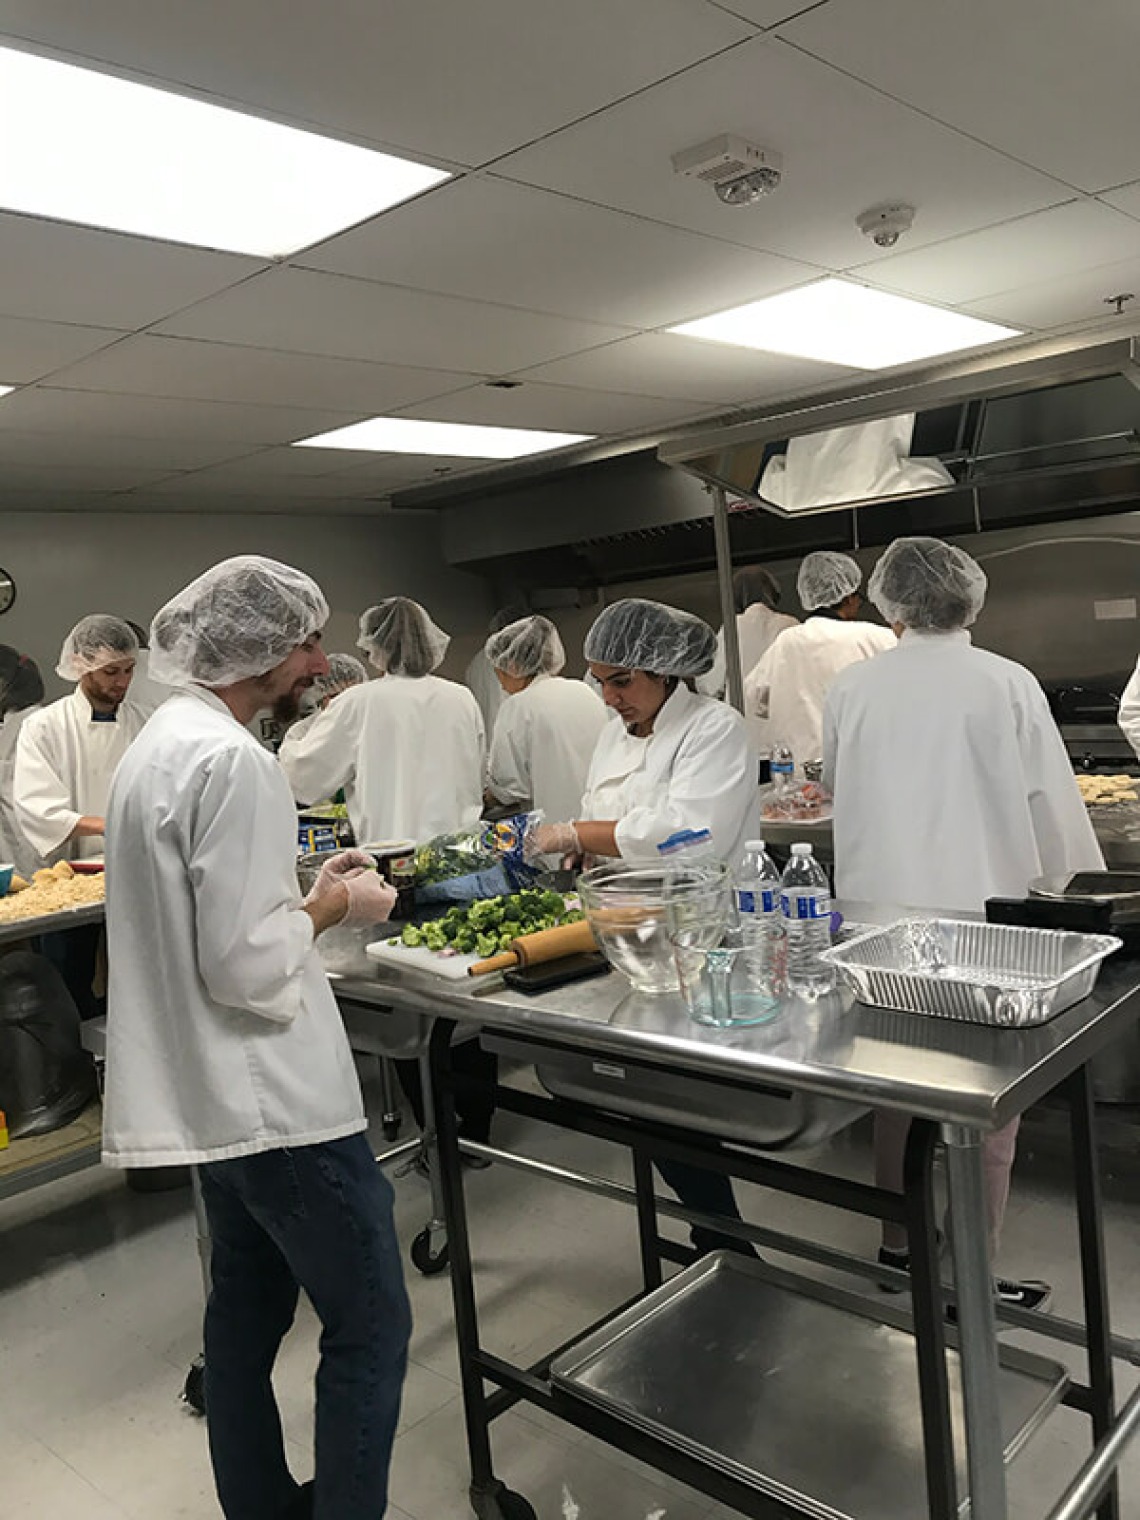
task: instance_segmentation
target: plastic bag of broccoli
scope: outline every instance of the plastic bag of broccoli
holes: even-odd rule
[[[485,824],[477,831],[441,835],[418,848],[416,854],[417,901],[421,903],[464,902],[506,894],[530,886],[538,873],[524,861],[526,838],[545,817],[541,811],[513,815]]]

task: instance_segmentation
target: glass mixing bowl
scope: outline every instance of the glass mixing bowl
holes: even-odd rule
[[[670,935],[670,926],[691,925],[699,934],[706,924],[711,943],[717,943],[727,921],[735,916],[731,878],[727,866],[718,861],[643,866],[615,860],[589,870],[579,878],[577,889],[596,941],[609,962],[640,992],[658,993],[678,990],[678,976]]]

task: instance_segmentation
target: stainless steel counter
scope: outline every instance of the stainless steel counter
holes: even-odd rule
[[[860,1006],[844,991],[810,1004],[788,998],[768,1025],[722,1030],[692,1024],[679,995],[638,996],[617,973],[532,997],[505,988],[451,981],[416,971],[376,974],[370,963],[335,981],[337,996],[355,1004],[459,1019],[580,1049],[645,1060],[686,1072],[723,1076],[877,1106],[983,1130],[1000,1128],[1140,1020],[1140,961],[1110,957],[1090,998],[1045,1025],[1029,1030],[996,1029]],[[853,905],[847,917],[862,922],[892,920],[900,912]]]

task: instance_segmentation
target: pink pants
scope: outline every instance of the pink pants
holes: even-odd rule
[[[1016,1119],[1005,1127],[987,1135],[983,1142],[983,1166],[991,1258],[996,1257],[1002,1224],[1009,1194],[1011,1174],[1020,1119]],[[879,1110],[875,1114],[874,1146],[875,1180],[879,1187],[898,1193],[903,1192],[903,1171],[904,1153],[911,1122],[911,1116],[898,1112]],[[907,1239],[905,1227],[886,1222],[883,1228],[883,1245],[894,1250],[906,1249]]]

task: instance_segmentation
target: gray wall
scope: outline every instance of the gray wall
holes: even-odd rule
[[[0,513],[0,564],[17,582],[17,602],[0,620],[0,639],[37,659],[53,696],[66,689],[52,673],[63,636],[79,617],[90,611],[110,611],[146,625],[161,603],[208,566],[235,553],[260,553],[296,565],[314,576],[324,590],[333,612],[325,641],[327,649],[352,650],[360,611],[383,596],[398,593],[421,599],[454,640],[443,673],[458,675],[483,637],[492,606],[483,580],[446,564],[440,547],[437,521],[427,513],[397,517],[156,514]]]

